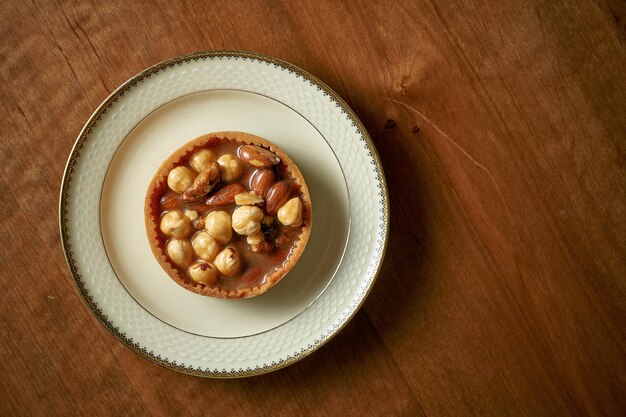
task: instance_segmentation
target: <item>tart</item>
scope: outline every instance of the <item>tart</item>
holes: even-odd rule
[[[267,291],[283,278],[294,266],[303,253],[310,235],[312,220],[311,200],[307,186],[299,169],[284,151],[269,141],[251,134],[240,132],[217,132],[204,135],[192,140],[177,150],[161,164],[149,185],[145,200],[145,222],[148,240],[154,256],[171,279],[188,290],[207,296],[232,299],[254,297]]]

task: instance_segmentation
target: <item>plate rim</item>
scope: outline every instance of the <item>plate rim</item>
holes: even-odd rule
[[[284,60],[260,53],[238,50],[205,50],[173,57],[150,66],[130,77],[105,98],[89,118],[79,133],[71,150],[64,169],[59,196],[59,219],[60,239],[67,266],[81,298],[90,311],[107,331],[128,349],[158,365],[171,370],[190,375],[214,378],[236,378],[260,375],[280,369],[296,362],[307,356],[325,344],[338,334],[352,319],[360,309],[367,298],[377,279],[382,267],[388,243],[390,220],[390,207],[388,189],[381,161],[371,137],[358,117],[346,102],[323,81],[301,68]],[[67,220],[69,215],[67,208],[67,200],[70,188],[70,178],[74,171],[74,165],[86,138],[109,105],[126,91],[140,82],[163,69],[189,61],[217,57],[231,57],[256,60],[273,64],[284,70],[288,70],[306,79],[328,95],[348,116],[363,139],[379,173],[384,206],[383,213],[384,232],[380,254],[371,282],[354,309],[337,328],[306,349],[288,357],[283,361],[262,368],[224,373],[197,369],[170,362],[148,351],[119,331],[116,325],[103,316],[84,286],[70,252],[71,245],[68,240]]]

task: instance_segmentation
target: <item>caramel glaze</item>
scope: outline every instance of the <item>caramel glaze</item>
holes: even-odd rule
[[[289,227],[283,226],[275,219],[272,227],[268,229],[264,228],[267,242],[274,242],[273,250],[268,253],[253,253],[246,241],[246,237],[233,233],[233,239],[227,244],[236,248],[240,255],[242,263],[239,273],[231,277],[220,276],[219,280],[210,286],[228,290],[235,290],[241,288],[252,288],[263,284],[270,273],[282,267],[290,255],[294,245],[300,235],[302,227]],[[236,205],[222,206],[215,206],[207,205],[204,200],[192,203],[181,202],[180,195],[169,189],[165,181],[160,188],[151,197],[152,209],[162,215],[171,210],[177,209],[183,212],[187,209],[197,211],[198,218],[206,216],[209,212],[217,210],[225,211],[231,214],[237,207]],[[205,146],[196,146],[174,166],[184,165],[193,170],[188,162],[191,155],[202,148],[209,148],[215,151],[217,157],[229,153],[237,156],[237,150],[241,143],[221,140],[216,143],[211,141]],[[297,196],[302,197],[301,191],[280,162],[273,167],[276,181],[286,180],[293,184],[290,198]],[[241,184],[246,190],[250,190],[249,180],[252,174],[258,169],[244,163],[244,173],[234,182]],[[187,275],[187,271],[172,264],[172,267],[178,270],[181,277],[185,277],[190,284],[197,285]],[[164,235],[158,233],[158,244],[163,252],[168,240]],[[286,243],[280,244],[274,243],[276,234],[284,234],[283,239]],[[194,234],[205,229],[194,229],[188,240],[192,240]],[[209,196],[227,184],[222,182]],[[193,262],[200,261],[200,257],[195,257]]]

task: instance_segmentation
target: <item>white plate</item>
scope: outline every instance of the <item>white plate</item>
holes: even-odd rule
[[[291,364],[321,346],[345,325],[363,302],[380,268],[388,234],[388,198],[382,170],[374,146],[356,116],[334,92],[314,77],[293,65],[265,56],[241,52],[210,51],[175,58],[153,66],[127,81],[104,102],[85,125],[69,158],[61,190],[60,221],[63,245],[70,270],[87,305],[109,331],[130,349],[170,369],[202,376],[231,377],[259,374]],[[314,212],[312,236],[300,262],[275,288],[256,298],[244,300],[218,300],[191,293],[176,285],[161,269],[149,249],[143,223],[143,200],[147,186],[160,163],[182,144],[202,134],[222,130],[241,130],[264,137],[284,149],[298,164],[310,188]]]
[[[285,105],[261,95],[235,90],[212,90],[184,96],[162,106],[138,124],[126,138],[114,156],[107,173],[101,199],[100,219],[105,247],[112,266],[123,285],[144,308],[163,321],[184,331],[211,337],[244,337],[264,332],[285,323],[306,309],[321,293],[331,280],[339,264],[347,243],[349,224],[348,190],[340,165],[327,142],[307,120]],[[258,297],[242,300],[215,299],[190,292],[174,283],[155,260],[148,243],[144,223],[143,203],[147,188],[157,168],[173,151],[191,139],[212,131],[241,130],[267,138],[287,152],[296,162],[307,181],[314,209],[314,223],[306,250],[294,269],[270,291]]]

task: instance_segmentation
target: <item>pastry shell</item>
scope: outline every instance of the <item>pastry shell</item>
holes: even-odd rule
[[[312,207],[309,191],[301,172],[293,161],[284,151],[274,144],[260,137],[248,133],[231,131],[223,131],[203,135],[187,143],[178,149],[161,164],[149,185],[146,195],[144,209],[146,232],[151,249],[158,263],[175,282],[188,290],[205,296],[234,299],[255,297],[267,291],[282,279],[295,265],[303,253],[310,236],[312,221]],[[297,237],[288,257],[281,267],[267,275],[265,280],[261,285],[249,288],[227,289],[214,286],[206,286],[196,283],[176,268],[165,252],[166,239],[162,234],[159,228],[159,222],[162,211],[160,207],[160,199],[167,184],[167,176],[170,170],[179,165],[181,161],[187,158],[194,152],[203,147],[212,146],[223,140],[228,140],[260,146],[273,152],[280,158],[285,170],[290,176],[294,183],[299,186],[303,205],[303,220],[301,232]]]

